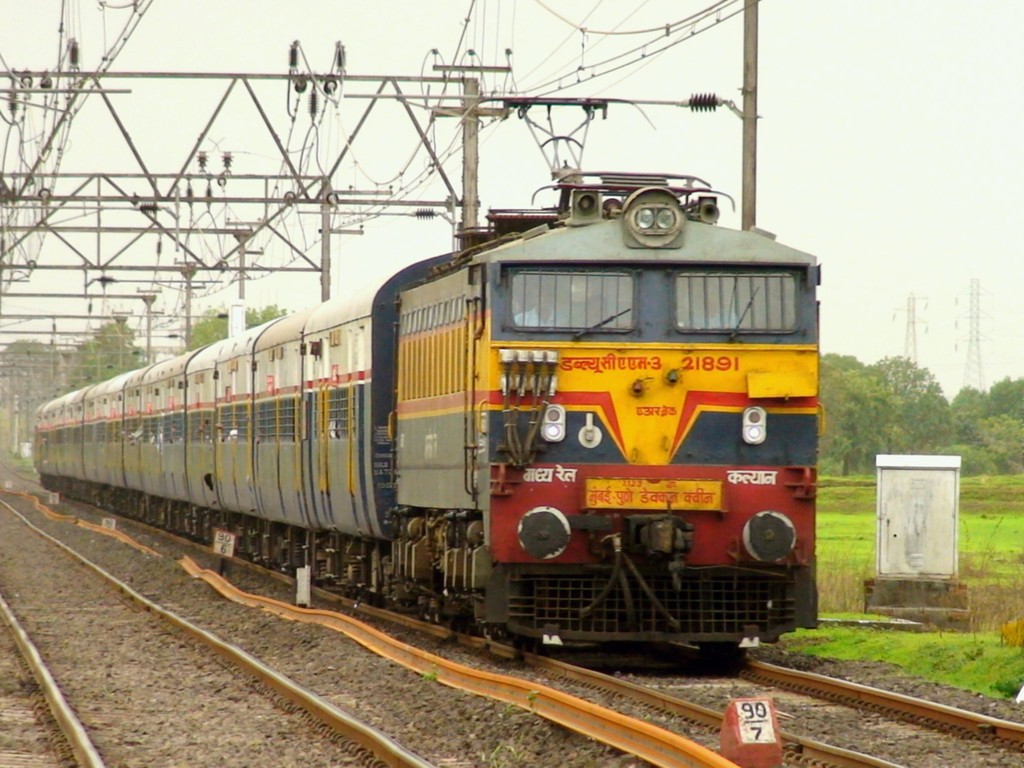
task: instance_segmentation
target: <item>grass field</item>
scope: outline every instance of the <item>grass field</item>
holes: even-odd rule
[[[993,696],[1015,696],[1024,681],[1024,648],[1005,645],[999,630],[1007,622],[1024,619],[1024,476],[962,478],[959,511],[959,579],[967,586],[970,597],[970,621],[967,633],[911,633],[833,627],[797,633],[783,642],[790,649],[836,658],[884,660],[896,663],[914,674]],[[864,605],[864,581],[875,576],[875,477],[827,478],[820,479],[818,502],[818,574],[820,614],[826,617],[862,615]]]

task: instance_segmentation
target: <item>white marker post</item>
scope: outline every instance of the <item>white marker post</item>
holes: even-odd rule
[[[229,558],[234,556],[236,540],[236,535],[226,530],[218,529],[214,532],[213,550],[216,554]]]
[[[296,568],[295,584],[296,582],[296,606],[308,608],[310,606],[311,592],[311,569],[308,565]]]
[[[743,768],[779,768],[783,765],[782,748],[774,702],[770,699],[733,699],[727,707],[720,736],[720,754]]]
[[[220,529],[215,529],[212,548],[214,552],[220,556],[218,572],[220,576],[225,576],[228,559],[234,556],[236,541],[236,535],[226,530]]]

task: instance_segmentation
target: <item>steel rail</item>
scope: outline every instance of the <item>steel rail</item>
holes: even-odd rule
[[[218,653],[232,664],[249,674],[291,703],[364,749],[390,768],[435,768],[432,764],[403,747],[384,733],[344,712],[312,692],[272,669],[242,649],[224,641],[182,617],[158,605],[60,541],[31,523],[10,504],[0,501],[0,505],[11,511],[28,527],[75,559],[139,605],[175,628]],[[110,532],[97,526],[101,532]]]
[[[949,726],[980,737],[990,737],[1020,746],[1024,744],[1024,723],[1013,722],[902,694],[848,681],[838,680],[814,673],[788,669],[763,662],[749,661],[744,676],[759,682],[766,682],[793,690],[805,692],[809,690],[821,696],[846,700],[853,699],[866,705],[888,712],[894,711],[905,716],[934,724]]]
[[[264,610],[290,620],[316,624],[341,632],[370,650],[424,676],[446,685],[514,705],[619,750],[666,768],[737,768],[733,762],[678,734],[546,686],[529,681],[468,667],[403,643],[355,619],[333,611],[297,607],[275,599],[243,592],[221,576],[186,557],[179,561],[188,573],[205,581],[226,598],[243,605]]]
[[[717,729],[722,727],[724,717],[722,713],[663,692],[599,672],[574,665],[555,659],[526,653],[523,658],[531,666],[574,681],[603,689],[614,695],[660,709],[694,722]],[[901,768],[897,764],[874,757],[830,745],[782,730],[780,734],[784,750],[795,758],[814,765],[826,765],[838,768]]]
[[[27,632],[23,629],[7,601],[0,594],[0,616],[7,625],[22,656],[37,682],[48,704],[49,709],[76,759],[80,768],[106,768],[104,762],[77,715],[64,696]]]

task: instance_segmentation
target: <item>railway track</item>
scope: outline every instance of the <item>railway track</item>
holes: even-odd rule
[[[72,758],[83,768],[103,768],[104,764],[85,730],[55,682],[53,676],[28,633],[24,629],[8,603],[0,593],[0,623],[5,631],[0,632],[0,765],[24,768],[62,768]]]
[[[981,740],[1001,743],[1009,747],[1024,751],[1024,723],[1008,721],[922,699],[851,682],[755,661],[750,661],[742,672],[745,679],[846,704],[861,706],[931,728],[937,731],[947,732]]]
[[[745,674],[751,684],[770,685],[844,703],[869,702],[873,711],[886,713],[884,717],[908,720],[938,731],[952,727],[957,737],[970,736],[1005,752],[1004,759],[1019,760],[1021,725],[941,706],[931,708],[943,714],[941,718],[923,716],[929,704],[874,689],[827,680],[833,687],[829,693],[812,690],[809,681],[823,686],[825,679],[805,673],[795,673],[796,681],[787,682],[782,679],[792,671],[753,663]],[[601,697],[610,700],[631,702],[630,706],[647,708],[670,714],[679,729],[678,718],[717,732],[721,721],[720,710],[693,704],[678,696],[655,690],[647,681],[635,682],[572,667],[544,657],[527,657],[527,661],[537,669],[559,681],[569,681],[587,690],[602,691]],[[906,764],[901,761],[876,757],[853,750],[833,747],[785,729],[782,736],[786,749],[786,765],[849,766],[889,766]],[[448,635],[447,630],[406,619],[407,624],[437,635]],[[533,688],[526,688],[525,694],[529,708],[535,707],[538,699]],[[1015,763],[968,763],[945,760],[947,764],[998,765]],[[915,708],[911,714],[899,714],[905,704]],[[368,615],[376,612],[362,605],[358,610]],[[701,763],[658,763],[654,764],[697,765]],[[773,679],[753,678],[758,675],[771,674]],[[485,641],[465,640],[469,644],[482,645]],[[955,715],[957,721],[951,725],[947,719]],[[438,675],[435,669],[423,674]],[[510,653],[492,645],[492,649]]]
[[[121,766],[174,764],[187,754],[200,755],[202,763],[247,766],[259,761],[260,744],[274,744],[279,757],[307,755],[315,764],[348,763],[355,757],[365,762],[408,768],[428,768],[432,765],[383,734],[302,688],[251,656],[147,598],[23,518],[10,504],[0,502],[10,514],[0,515],[0,585],[16,596],[13,608],[35,626],[40,645],[84,725],[97,745],[79,755]],[[67,562],[53,555],[55,546],[71,557]],[[63,586],[54,591],[54,575],[62,575]],[[321,733],[320,722],[329,728],[329,739]],[[64,574],[46,574],[46,569],[57,569]],[[103,762],[79,762],[99,766]]]
[[[679,734],[661,733],[657,729],[630,722],[628,718],[611,713],[611,718],[597,719],[597,728],[607,729],[617,721],[626,722],[625,726],[619,725],[621,739],[631,740],[632,746],[627,745],[628,752],[634,753],[649,750],[653,765],[680,766],[692,766],[696,768],[729,768],[732,764],[708,750],[688,744]],[[137,560],[145,555],[145,546],[137,546],[132,550],[120,544],[128,542],[109,540],[110,529],[98,524],[81,525],[77,516],[56,514],[48,510],[45,505],[21,496],[18,502],[31,507],[35,514],[44,516],[50,528],[55,530],[63,537],[66,532],[69,538],[83,538],[86,532],[92,540],[87,546],[94,545],[117,551],[120,558]],[[528,729],[541,720],[536,715],[542,711],[550,713],[555,722],[563,722],[560,718],[567,717],[566,722],[583,722],[582,715],[563,714],[576,707],[593,712],[597,708],[584,702],[570,703],[570,697],[553,692],[550,697],[533,685],[526,687],[522,682],[516,695],[523,706]],[[618,758],[609,759],[614,752],[588,739],[580,737],[566,746],[578,761],[576,765],[591,765],[600,763],[608,765],[639,765],[636,761],[620,763]],[[517,747],[512,745],[508,753],[517,755],[516,762],[509,762],[497,751],[484,762],[479,755],[450,755],[434,764],[458,768],[469,768],[479,765],[526,765],[541,764],[545,760],[521,760]],[[179,577],[204,595],[213,592],[189,579],[179,567],[167,563],[167,557],[156,560],[149,557],[145,565],[129,565],[129,569],[139,574],[139,581],[145,574],[161,569],[172,568],[179,573]],[[429,694],[425,695],[420,682],[417,699],[427,699],[427,707],[436,712],[458,711],[461,705],[445,703],[450,695],[435,693],[446,689],[441,686],[431,685]],[[419,676],[408,676],[414,681],[442,682],[438,664],[428,660],[428,666],[421,668]],[[348,648],[347,655],[353,657],[364,675],[374,677],[372,660],[367,654],[357,653]],[[302,641],[305,658],[298,660],[310,668],[311,659],[334,661],[328,656],[311,653],[314,642],[305,637]],[[396,690],[392,699],[385,702],[389,708],[398,709],[397,702],[409,703],[414,697]],[[328,666],[318,666],[313,672],[322,683],[325,669],[333,672],[337,667],[333,663]],[[266,626],[274,629],[290,626],[268,618]],[[211,599],[218,613],[224,613],[224,600]],[[511,719],[499,704],[487,703],[503,717]],[[679,744],[684,749],[694,749],[697,757],[689,757],[680,752]],[[252,644],[258,644],[269,637],[265,628]],[[560,739],[565,740],[564,732],[546,740],[552,743]],[[324,698],[349,698],[333,691]],[[251,612],[244,611],[247,623],[252,625]],[[511,722],[512,730],[523,730],[518,724]],[[659,736],[668,741],[668,746],[658,743]],[[493,681],[484,681],[485,687],[494,685]],[[643,746],[645,742],[654,743],[655,747]],[[587,757],[588,751],[594,753],[597,758]],[[90,536],[94,533],[109,534],[104,536]],[[296,654],[292,653],[290,658],[295,662]],[[178,596],[173,599],[180,600],[186,596]],[[285,634],[295,632],[289,629]]]

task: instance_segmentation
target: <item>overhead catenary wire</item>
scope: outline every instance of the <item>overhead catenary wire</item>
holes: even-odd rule
[[[678,22],[673,23],[667,35],[661,27],[661,33],[646,42],[593,63],[576,67],[560,75],[554,76],[538,84],[522,86],[522,92],[537,96],[546,96],[588,83],[617,71],[640,64],[646,64],[662,53],[742,13],[745,0],[720,0],[702,11],[687,18],[685,24]],[[740,6],[725,15],[724,9],[736,5]],[[657,41],[667,37],[671,41],[657,46]]]

